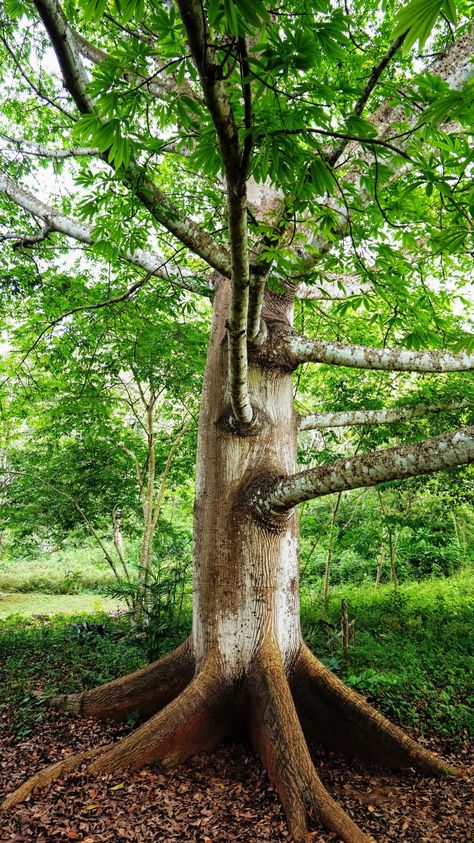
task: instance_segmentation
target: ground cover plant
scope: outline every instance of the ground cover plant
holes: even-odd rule
[[[35,788],[86,762],[90,772],[104,774],[152,763],[173,764],[246,733],[277,791],[294,841],[302,843],[317,820],[348,843],[372,840],[328,792],[309,752],[312,741],[363,759],[439,777],[455,774],[452,765],[390,721],[325,665],[304,642],[300,623],[298,506],[333,494],[322,602],[329,607],[331,571],[339,571],[337,524],[345,492],[376,487],[381,535],[374,588],[388,576],[397,595],[385,608],[392,633],[404,620],[399,572],[446,573],[460,569],[470,541],[461,507],[468,507],[474,457],[472,309],[472,33],[468,0],[410,0],[404,5],[366,0],[351,11],[347,4],[285,0],[274,8],[263,2],[126,0],[9,0],[0,14],[2,167],[0,173],[0,213],[6,342],[2,391],[2,510],[19,535],[40,527],[52,533],[81,528],[96,539],[148,648],[170,631],[166,618],[185,612],[189,534],[182,522],[194,488],[192,629],[177,648],[139,670],[79,692],[58,694],[55,705],[86,716],[140,717],[141,725],[108,745],[95,745],[54,764],[9,795],[1,807],[9,811]],[[419,477],[450,469],[453,541],[443,542],[443,530],[423,528]],[[385,483],[412,482],[399,516]],[[342,605],[344,657],[348,655],[354,630],[346,600]],[[128,556],[124,533],[139,536],[139,552]],[[354,683],[377,684],[375,675],[354,672]],[[358,542],[343,560],[354,569]],[[112,553],[103,541],[106,523],[112,533]],[[195,454],[195,484],[189,479]]]

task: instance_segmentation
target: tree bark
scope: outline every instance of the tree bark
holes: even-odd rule
[[[255,521],[244,505],[247,486],[260,476],[276,476],[293,472],[296,466],[297,433],[296,416],[292,404],[292,380],[288,371],[266,368],[253,361],[249,368],[249,381],[252,404],[256,410],[257,424],[237,435],[229,424],[230,402],[227,387],[227,341],[225,325],[230,304],[230,285],[222,279],[217,287],[212,335],[205,377],[197,450],[195,523],[194,539],[193,638],[197,663],[204,661],[210,652],[218,650],[226,675],[236,678],[247,670],[264,632],[274,637],[285,662],[290,663],[300,644],[298,584],[297,523],[295,511],[281,519],[278,530],[267,530]],[[290,303],[286,302],[286,311],[273,312],[272,316],[288,324]],[[267,298],[267,317],[271,313],[272,299]]]

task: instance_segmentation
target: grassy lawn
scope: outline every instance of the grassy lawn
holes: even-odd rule
[[[474,574],[472,569],[450,577],[403,583],[396,592],[391,586],[383,586],[376,592],[373,585],[361,586],[342,585],[333,589],[326,609],[315,592],[302,590],[302,624],[305,637],[316,654],[347,683],[375,702],[383,711],[409,728],[462,738],[474,736]],[[350,620],[355,619],[355,639],[346,655],[337,634],[341,627],[341,598],[346,598]]]
[[[30,593],[0,593],[0,619],[4,619],[12,615],[20,615],[26,617],[31,617],[35,615],[68,615],[97,614],[103,612],[110,612],[122,606],[119,600],[102,596],[94,593],[68,594]]]
[[[60,550],[44,554],[39,557],[14,559],[0,563],[0,592],[12,593],[17,592],[31,593],[38,592],[61,594],[77,594],[81,592],[104,592],[115,582],[114,575],[98,547],[85,547],[81,548],[69,547]]]

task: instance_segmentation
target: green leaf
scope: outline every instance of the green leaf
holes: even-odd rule
[[[371,138],[377,136],[377,130],[369,122],[358,116],[350,116],[346,124],[349,133],[362,137]]]
[[[25,3],[20,0],[5,0],[5,10],[9,16],[14,19],[18,19],[25,15],[27,11]]]
[[[220,17],[222,13],[222,7],[221,0],[209,0],[207,14],[208,18],[208,22],[211,27],[214,27],[217,21]]]
[[[393,37],[395,39],[407,32],[408,34],[404,44],[408,49],[418,40],[420,49],[424,44],[442,14],[449,19],[452,23],[456,23],[457,19],[455,4],[450,0],[411,0],[408,4],[402,7],[396,19]]]
[[[323,195],[327,192],[332,193],[335,186],[335,182],[330,169],[322,159],[318,158],[311,162],[310,170],[311,172],[311,181],[319,195]]]
[[[227,25],[228,29],[232,34],[237,36],[240,34],[239,25],[238,13],[236,4],[231,0],[223,0],[224,6],[224,12]]]
[[[86,0],[83,9],[84,17],[86,20],[97,21],[103,16],[107,3],[107,0]]]

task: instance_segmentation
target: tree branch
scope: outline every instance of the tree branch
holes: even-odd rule
[[[76,118],[75,114],[62,106],[62,105],[51,98],[41,90],[31,77],[26,73],[21,64],[15,51],[11,47],[6,39],[0,35],[0,39],[13,61],[19,72],[28,85],[39,98],[61,112],[71,120],[75,122]]]
[[[291,359],[294,365],[309,362],[322,363],[353,368],[393,371],[430,372],[437,373],[459,371],[468,371],[474,369],[474,353],[468,352],[453,353],[447,350],[428,350],[418,351],[403,349],[376,348],[310,339],[296,334],[291,334],[282,344],[280,351],[283,358]],[[274,352],[278,354],[276,347]]]
[[[178,0],[179,9],[186,30],[191,53],[199,75],[207,108],[214,125],[226,176],[229,239],[231,260],[231,303],[227,325],[229,355],[228,378],[233,419],[239,425],[249,424],[253,417],[248,388],[247,327],[249,295],[249,263],[247,217],[247,195],[246,186],[248,159],[245,166],[245,149],[241,151],[237,126],[223,76],[223,70],[209,36],[209,32],[203,8],[199,0]]]
[[[320,466],[286,477],[264,483],[251,491],[248,502],[254,512],[268,523],[296,505],[308,500],[351,489],[373,486],[383,483],[446,469],[474,462],[474,425],[410,445],[381,450]]]
[[[452,90],[459,90],[474,74],[474,65],[471,60],[474,44],[474,36],[472,32],[467,32],[429,65],[429,72],[439,77],[449,85]],[[331,237],[325,238],[319,235],[312,244],[312,252],[307,259],[308,268],[314,265],[323,254],[331,250],[334,242],[346,235],[348,227],[347,211],[330,196],[323,204],[338,213],[338,220],[331,231]],[[393,130],[393,126],[399,122],[407,119],[403,106],[393,106],[384,101],[374,113],[366,118],[378,132],[379,139],[385,139]],[[349,170],[343,178],[359,189],[358,202],[363,207],[372,199],[365,187],[360,187],[358,169]],[[411,163],[405,162],[391,178],[391,182],[400,177],[411,168]],[[348,157],[356,154],[356,147],[351,145],[347,149],[347,141],[344,145]],[[407,120],[412,129],[420,119],[420,113]],[[400,147],[404,145],[402,140]]]
[[[123,181],[150,212],[154,218],[188,248],[224,275],[230,276],[229,258],[225,250],[215,243],[211,236],[189,217],[183,215],[180,211],[145,173],[139,165],[132,163],[117,172]],[[87,75],[69,25],[58,0],[34,0],[59,62],[64,81],[81,114],[95,113],[94,105],[87,92]],[[112,166],[106,150],[101,157]]]
[[[74,147],[67,149],[62,149],[50,147],[31,141],[11,137],[0,131],[0,138],[15,147],[17,151],[23,154],[40,157],[55,159],[65,159],[74,157],[97,156],[100,154],[98,149],[93,147]]]
[[[93,227],[63,214],[52,207],[44,203],[5,174],[0,172],[0,192],[7,196],[13,202],[27,212],[43,220],[50,230],[63,234],[85,244],[94,245],[95,241]],[[119,250],[119,256],[127,262],[143,269],[147,272],[184,289],[210,297],[212,292],[199,285],[191,274],[180,273],[170,274],[166,268],[170,260],[156,252],[137,249],[135,251]]]
[[[330,130],[325,130],[320,128],[302,127],[300,128],[294,128],[290,129],[286,128],[277,129],[265,134],[265,137],[271,137],[283,135],[290,136],[309,134],[316,134],[324,137],[328,137],[345,140],[347,143],[351,141],[357,144],[370,147],[374,145],[380,146],[386,148],[410,162],[414,159],[404,151],[403,147],[397,146],[380,137],[362,137],[348,133]]]
[[[388,424],[420,417],[433,413],[463,409],[473,405],[465,402],[444,402],[440,404],[420,404],[415,406],[397,407],[375,410],[355,410],[343,412],[332,412],[313,414],[299,417],[298,426],[299,431],[326,428],[342,427],[358,425]]]
[[[87,74],[73,38],[72,33],[59,3],[54,0],[34,0],[34,3],[46,29],[58,61],[65,85],[75,102],[81,114],[93,113],[93,103],[86,90],[88,81]]]
[[[361,115],[372,93],[386,68],[405,40],[407,33],[404,34],[395,39],[379,62],[373,68],[370,76],[354,107],[352,114],[356,116]],[[331,153],[328,159],[331,166],[335,165],[344,151],[349,141],[345,138],[340,145]]]
[[[23,248],[30,248],[35,245],[46,240],[52,231],[52,229],[46,224],[41,230],[34,234],[27,234],[23,235],[16,232],[12,232],[0,233],[0,242],[14,241],[12,249],[17,250]]]

